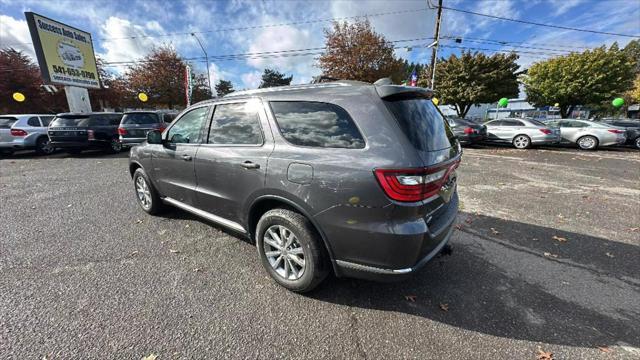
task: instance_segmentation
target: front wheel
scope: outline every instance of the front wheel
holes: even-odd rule
[[[274,209],[265,213],[258,222],[256,230],[256,243],[259,256],[263,266],[269,274],[277,283],[294,292],[307,292],[312,290],[325,279],[328,273],[325,251],[320,239],[308,219],[296,212],[284,209]]]
[[[518,149],[525,149],[529,148],[531,144],[531,140],[528,136],[524,135],[517,135],[513,140],[512,142],[514,146]]]
[[[37,140],[36,147],[36,152],[41,155],[48,155],[52,154],[55,150],[55,149],[52,145],[48,137],[42,137]]]
[[[598,145],[598,140],[594,137],[589,135],[581,137],[577,140],[577,144],[580,149],[585,150],[592,150],[596,149]]]
[[[154,215],[160,212],[164,209],[164,204],[162,204],[160,197],[142,168],[138,168],[134,173],[133,177],[134,187],[136,195],[136,199],[141,208],[146,212],[152,215]]]

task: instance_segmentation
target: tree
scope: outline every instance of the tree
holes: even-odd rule
[[[517,78],[519,65],[515,61],[519,58],[515,53],[505,54],[496,54],[489,56],[479,52],[473,53],[464,51],[460,56],[452,55],[447,59],[439,59],[436,68],[436,95],[439,99],[441,104],[446,104],[454,106],[458,116],[464,118],[473,105],[495,102],[504,97],[511,98],[516,97],[519,91]],[[419,81],[419,86],[425,86],[430,85],[430,69],[425,67]]]
[[[136,107],[135,98],[135,93],[129,89],[127,79],[121,76],[117,76],[113,73],[106,70],[104,61],[98,57],[96,63],[101,85],[101,89],[90,89],[88,90],[93,110],[103,110],[107,108],[114,108],[120,110],[126,107]]]
[[[640,74],[640,40],[632,40],[626,45],[622,51],[624,53],[628,56],[635,62],[635,66],[634,71],[636,74]]]
[[[135,93],[143,92],[147,94],[148,98],[147,104],[157,107],[165,107],[172,108],[177,105],[185,105],[185,87],[184,80],[186,64],[172,47],[168,46],[162,46],[154,49],[150,53],[135,65],[129,67],[126,73],[130,89]]]
[[[286,77],[284,74],[272,69],[268,68],[264,70],[259,88],[264,88],[290,85],[293,76]]]
[[[233,92],[234,90],[231,81],[225,80],[219,80],[217,84],[215,85],[215,89],[218,97],[221,97],[228,94]]]
[[[67,111],[67,106],[66,99],[63,91],[53,94],[47,93],[42,87],[43,83],[38,65],[32,62],[30,58],[21,51],[10,48],[0,50],[0,72],[2,79],[0,82],[0,113],[26,113],[49,112],[53,113]],[[20,92],[25,96],[25,100],[22,102],[13,101],[13,95],[16,92]],[[58,90],[62,90],[61,86]]]
[[[208,86],[208,82],[206,77],[204,74],[200,74],[194,77],[192,91],[191,102],[194,103],[212,98],[210,90]]]
[[[319,57],[318,67],[322,69],[324,75],[335,78],[349,80],[356,80],[368,82],[373,82],[384,77],[389,77],[400,72],[403,62],[395,58],[393,44],[386,40],[384,36],[374,32],[368,20],[351,23],[334,22],[332,29],[324,29],[326,51]]]
[[[631,87],[633,81],[635,61],[625,53],[619,50],[616,44],[607,50],[605,46],[580,53],[572,53],[533,64],[523,78],[528,101],[538,107],[556,103],[560,104],[560,113],[562,118],[569,116],[576,105],[599,105],[621,95]]]

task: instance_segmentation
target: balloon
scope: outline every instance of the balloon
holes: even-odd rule
[[[12,96],[14,100],[18,102],[22,102],[26,99],[25,95],[19,92],[14,92]]]
[[[624,99],[622,98],[616,98],[612,101],[612,105],[617,108],[618,108],[624,105]]]
[[[507,107],[508,103],[508,99],[506,98],[501,98],[498,102],[499,107]]]
[[[434,97],[433,99],[432,97],[432,102],[435,103],[433,104],[437,106],[439,103],[439,99]]]
[[[560,104],[559,103],[555,103],[554,106],[555,108],[556,106],[556,108],[560,106]]]
[[[138,99],[142,102],[146,102],[148,100],[148,96],[144,93],[142,93],[142,92],[138,94]]]

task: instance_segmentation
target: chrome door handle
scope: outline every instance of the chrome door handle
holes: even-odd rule
[[[256,163],[254,163],[250,161],[246,161],[240,165],[246,169],[259,169],[260,167],[260,165]]]
[[[186,161],[190,161],[192,160],[192,156],[191,156],[187,154],[183,154],[182,157],[183,160]]]

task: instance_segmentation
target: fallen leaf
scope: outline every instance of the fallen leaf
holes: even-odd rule
[[[537,358],[539,360],[553,360],[553,354],[550,352],[543,351],[542,349],[538,349],[538,353]]]
[[[172,253],[180,253],[180,251],[179,250],[169,249],[169,252]]]
[[[491,228],[492,233],[495,235],[499,235],[500,233],[499,231],[494,228]]]
[[[157,233],[159,234],[157,235],[163,235],[167,232],[166,231],[165,229],[161,230],[160,229]]]
[[[553,254],[548,252],[544,252],[544,256],[546,257],[550,257],[557,258],[558,256],[557,254]]]
[[[610,257],[611,258],[615,257],[614,256],[614,255],[608,252],[606,252],[606,256]]]
[[[143,220],[139,219],[138,220],[137,218],[136,223],[139,224],[143,223]]]
[[[415,295],[405,295],[405,300],[409,301],[410,302],[416,302],[417,298],[417,296]]]
[[[192,270],[194,271],[192,272],[199,272],[202,270],[198,268],[196,268]]]
[[[533,241],[537,241],[540,239],[534,238],[532,238]]]
[[[130,256],[134,256],[138,255],[138,251],[133,251],[133,252],[128,255]]]
[[[189,228],[190,226],[190,224],[186,224],[185,227],[185,228]]]
[[[633,228],[628,228],[628,231],[632,232],[636,232],[640,231],[640,227],[631,227]]]
[[[155,360],[157,359],[157,355],[153,354],[150,354],[146,356],[141,359],[142,360]]]
[[[36,206],[31,206],[31,209],[36,209]]]
[[[460,230],[463,228],[462,224],[456,224],[455,227],[455,229]]]
[[[566,238],[562,237],[560,237],[555,235],[551,238],[554,240],[561,242],[566,242],[567,240]]]
[[[612,350],[606,346],[599,346],[595,347],[598,349],[602,352],[609,353],[607,352],[612,352]]]
[[[72,204],[68,204],[67,206],[68,208],[72,206]]]
[[[449,305],[446,303],[440,303],[439,306],[442,311],[448,312],[449,308]]]

